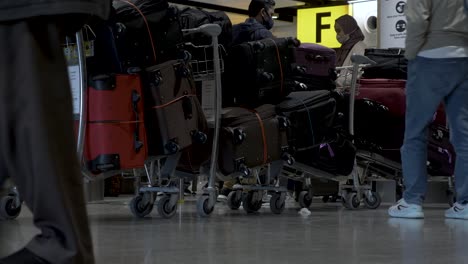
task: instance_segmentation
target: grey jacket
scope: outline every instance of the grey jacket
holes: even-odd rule
[[[57,15],[78,14],[91,15],[106,19],[109,15],[111,4],[111,0],[0,0],[0,22],[23,19],[41,16]]]
[[[468,47],[468,17],[464,10],[464,0],[407,0],[407,4],[405,9],[407,20],[407,32],[405,56],[410,60],[415,58],[420,51],[438,48],[448,46],[457,46]]]

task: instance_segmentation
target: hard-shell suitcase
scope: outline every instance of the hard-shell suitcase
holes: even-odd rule
[[[98,75],[92,77],[90,81],[90,86],[88,94],[88,118],[86,134],[85,156],[87,160],[90,171],[97,174],[105,171],[123,169],[129,169],[143,167],[147,156],[147,144],[145,127],[144,122],[144,112],[141,81],[139,75]]]
[[[289,144],[296,151],[301,151],[312,148],[324,142],[324,140],[333,124],[336,110],[336,101],[332,96],[330,92],[322,90],[323,91],[297,92],[291,93],[282,103],[277,106],[277,111],[288,118],[291,124],[288,130]]]
[[[286,118],[277,116],[273,105],[263,105],[253,110],[235,107],[233,108],[225,108],[222,119],[222,127],[220,135],[219,156],[219,166],[222,172],[227,175],[235,173],[241,173],[245,176],[249,176],[251,168],[257,167],[275,161],[283,159],[288,159],[292,162],[291,158],[288,153],[288,146],[287,131],[288,122]]]
[[[205,143],[207,138],[205,133],[207,125],[207,122],[196,95],[195,87],[190,65],[182,61],[169,61],[162,64],[147,68],[147,81],[149,85],[146,89],[146,125],[148,132],[149,154],[153,156],[174,154],[190,146],[195,142],[200,143]]]
[[[370,99],[374,101],[378,102],[388,107],[391,113],[404,118],[405,114],[406,106],[406,100],[405,89],[406,81],[402,80],[378,79],[361,79],[359,82],[359,86],[358,93],[356,97],[358,99]]]
[[[304,68],[306,75],[329,77],[335,75],[336,52],[332,49],[323,46],[318,44],[308,43],[302,43],[296,50],[296,62],[297,66]]]
[[[247,105],[251,107],[255,107],[261,104],[276,104],[290,92],[291,86],[288,82],[293,72],[294,54],[294,47],[299,44],[298,40],[291,38],[281,38],[277,39],[268,39],[240,44],[232,47],[226,63],[226,78],[224,86],[226,97],[234,99],[236,105]]]

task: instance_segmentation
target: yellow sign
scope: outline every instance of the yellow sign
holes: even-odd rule
[[[341,46],[336,39],[336,33],[334,29],[335,20],[341,16],[346,14],[350,14],[350,9],[348,5],[342,5],[340,6],[334,6],[317,8],[303,9],[298,9],[297,22],[297,30],[298,38],[301,42],[308,43],[316,43],[331,48],[337,48]]]

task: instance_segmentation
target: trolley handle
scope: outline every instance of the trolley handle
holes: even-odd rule
[[[350,94],[349,117],[349,131],[350,135],[354,136],[354,118],[355,100],[359,69],[364,67],[362,66],[363,64],[365,68],[367,66],[375,65],[377,63],[376,62],[363,55],[359,55],[353,54],[351,57],[351,62],[353,63],[352,70],[353,68],[352,76]]]

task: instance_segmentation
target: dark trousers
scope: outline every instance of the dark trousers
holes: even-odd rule
[[[29,250],[52,263],[93,263],[92,241],[90,235],[83,191],[83,185],[76,156],[71,100],[71,96],[64,57],[60,44],[58,29],[56,24],[48,22],[42,19],[7,23],[0,23],[0,174],[11,176],[18,188],[23,199],[34,215],[34,224],[42,231],[26,246]]]

